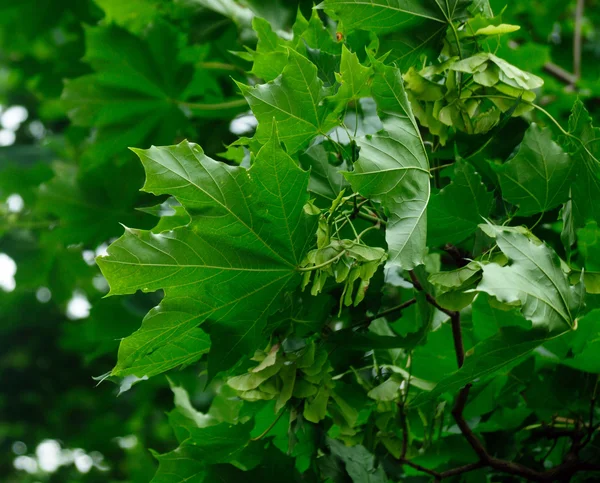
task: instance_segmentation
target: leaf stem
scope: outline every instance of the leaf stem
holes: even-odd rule
[[[463,59],[463,56],[461,46],[457,29],[453,22],[448,19],[457,45],[458,54],[460,59]]]
[[[452,311],[445,308],[441,306],[433,296],[424,290],[421,284],[413,270],[409,270],[409,274],[412,282],[416,290],[424,292],[427,302],[439,310],[447,315],[452,319],[457,316],[458,312]]]
[[[0,225],[0,229],[4,229],[8,230],[13,229],[49,229],[56,226],[60,225],[60,220],[52,221],[54,220],[31,221],[26,220],[24,221],[9,222],[3,225]]]
[[[244,99],[236,99],[232,100],[219,103],[194,103],[179,101],[175,101],[176,104],[183,107],[187,107],[194,110],[207,111],[215,111],[219,110],[235,108],[240,107],[247,106],[247,101]]]
[[[196,66],[209,70],[224,70],[231,71],[244,72],[244,69],[235,65],[219,62],[199,62]]]
[[[361,240],[362,236],[367,232],[374,229],[378,229],[379,227],[378,225],[374,225],[365,229],[361,232],[358,235],[356,239],[357,242]]]
[[[372,216],[359,211],[356,216],[363,219],[367,221],[370,221],[377,224],[387,225],[387,221],[384,220],[378,217]]]
[[[575,20],[573,44],[573,68],[574,80],[577,81],[581,78],[582,38],[582,22],[584,7],[584,0],[577,0],[575,15]]]
[[[448,163],[450,164],[439,165],[441,166],[436,166],[432,168],[430,168],[429,172],[434,171],[441,170],[447,167],[453,166],[454,163]]]
[[[400,310],[402,310],[416,303],[417,301],[415,297],[409,300],[398,305],[382,311],[372,316],[367,317],[360,322],[352,326],[351,328],[355,328],[362,325],[369,323],[379,318],[384,317]]]
[[[325,267],[335,262],[341,258],[346,252],[344,250],[339,253],[339,254],[332,258],[318,265],[315,265],[311,267],[296,267],[296,270],[300,272],[306,272],[315,271]]]
[[[258,436],[254,438],[251,438],[251,441],[256,441],[260,440],[268,434],[273,428],[281,418],[285,412],[285,408],[282,408],[282,409],[273,422]]]

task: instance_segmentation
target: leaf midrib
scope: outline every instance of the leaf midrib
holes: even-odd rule
[[[284,258],[278,253],[251,227],[224,203],[217,199],[210,193],[202,188],[191,179],[185,168],[183,168],[189,178],[187,179],[167,166],[161,163],[147,154],[146,155],[149,159],[180,178],[186,181],[203,193],[228,212],[258,240],[262,243],[263,246],[290,267],[294,267],[294,265]],[[203,167],[209,175],[217,187],[220,189],[219,184],[214,179],[208,168],[196,157],[196,153],[193,152],[189,143],[187,146],[191,154]],[[173,156],[173,157],[179,164],[179,161]],[[244,199],[246,201],[245,196]]]

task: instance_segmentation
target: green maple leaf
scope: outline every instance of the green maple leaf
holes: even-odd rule
[[[336,76],[340,86],[336,94],[331,99],[338,104],[339,109],[345,108],[349,101],[357,100],[362,97],[368,97],[370,92],[369,83],[372,73],[372,68],[361,65],[359,60],[356,54],[349,51],[344,45],[342,49],[340,68],[340,73]]]
[[[471,164],[459,158],[454,166],[454,177],[452,182],[431,198],[428,209],[428,234],[430,246],[440,246],[447,243],[456,244],[469,237],[475,232],[483,217],[487,217],[493,204],[493,194],[487,191],[480,177]]]
[[[254,61],[252,71],[253,74],[267,81],[273,80],[281,74],[287,63],[288,54],[287,49],[291,46],[291,42],[283,39],[274,32],[269,22],[259,17],[255,17],[252,22],[252,26],[257,35],[258,39],[256,51],[251,54]]]
[[[489,224],[480,226],[484,232],[495,239],[498,246],[511,262],[509,266],[501,266],[495,263],[482,265],[483,277],[476,290],[490,294],[503,303],[520,306],[522,312],[526,319],[532,322],[534,328],[543,329],[548,333],[559,333],[576,327],[576,320],[583,306],[584,288],[582,282],[571,287],[567,274],[562,270],[559,258],[553,250],[523,229],[496,226]]]
[[[97,246],[112,237],[118,236],[120,232],[119,222],[126,223],[136,223],[146,226],[147,216],[130,209],[134,201],[131,197],[131,182],[135,179],[137,166],[127,164],[113,168],[113,173],[117,179],[102,178],[90,175],[84,180],[78,179],[78,173],[75,166],[59,163],[54,164],[55,177],[39,187],[40,212],[49,213],[57,217],[56,227],[48,234],[52,238],[70,244],[82,243],[93,246]]]
[[[278,35],[267,20],[256,16],[253,20],[252,26],[258,38],[257,46],[255,52],[247,48],[250,57],[253,61],[252,73],[266,81],[272,81],[281,74],[288,62],[288,50],[291,49],[301,53],[306,52],[306,56],[319,67],[319,76],[334,77],[334,69],[338,70],[341,46],[333,40],[331,33],[325,28],[316,10],[314,10],[309,21],[305,19],[299,9],[292,30],[294,35],[293,39],[285,39]]]
[[[162,49],[177,50],[177,33],[166,24],[160,23],[149,31],[146,41],[118,27],[96,27],[86,29],[86,62],[97,72],[67,81],[62,98],[70,118],[77,125],[99,127],[98,148],[106,155],[112,155],[121,151],[129,145],[145,144],[150,136],[154,142],[170,142],[176,131],[185,121],[183,113],[171,99],[177,99],[181,92],[181,80],[191,80],[191,70],[173,61],[166,61]]]
[[[372,59],[376,71],[372,84],[372,94],[377,104],[379,114],[382,119],[383,129],[375,134],[356,140],[361,149],[359,159],[354,166],[355,170],[345,174],[353,189],[364,196],[381,203],[387,211],[389,220],[386,231],[386,238],[389,253],[388,264],[400,266],[405,269],[411,269],[422,263],[426,242],[427,220],[426,209],[430,194],[428,157],[403,86],[402,76],[399,70]]]
[[[360,445],[349,447],[343,443],[329,438],[327,442],[332,453],[337,456],[344,462],[346,470],[354,483],[384,483],[388,480],[381,464],[376,466],[376,458],[364,446]]]
[[[525,216],[547,211],[567,201],[574,164],[558,144],[552,141],[550,131],[541,129],[533,123],[527,131],[516,155],[503,165],[490,164],[498,175],[502,190],[502,195],[505,200],[519,206],[518,215]]]
[[[160,18],[161,11],[161,7],[165,8],[158,0],[133,0],[126,2],[122,2],[118,0],[96,0],[97,5],[106,13],[105,22],[108,24],[116,24],[122,27],[126,28],[135,33],[144,32],[148,25]]]
[[[175,394],[175,403],[176,407],[169,415],[169,419],[181,444],[176,450],[160,455],[153,452],[159,463],[159,467],[152,481],[156,483],[175,483],[195,481],[201,482],[205,480],[210,464],[235,462],[250,442],[250,432],[252,428],[252,421],[244,424],[233,424],[213,415],[211,410],[206,414],[201,413],[193,407],[186,389],[172,385],[172,389]],[[221,399],[222,395],[217,395],[217,399]]]
[[[255,138],[260,142],[265,142],[270,136],[274,122],[277,123],[280,139],[285,145],[290,154],[294,153],[303,148],[317,135],[327,133],[338,122],[321,102],[325,97],[322,81],[318,78],[316,66],[303,56],[293,50],[289,50],[288,62],[281,75],[271,82],[253,87],[237,83],[259,122]]]
[[[361,29],[370,30],[380,33],[388,32],[401,29],[405,22],[417,19],[445,24],[451,19],[455,18],[457,7],[466,2],[459,0],[441,1],[393,0],[326,0],[318,6],[331,12],[341,20],[345,29]]]
[[[345,161],[338,167],[332,165],[329,161],[330,154],[322,144],[315,144],[309,148],[299,156],[302,167],[311,172],[309,184],[309,191],[321,198],[325,199],[324,206],[330,206],[332,201],[334,201],[342,190],[350,188],[348,183],[340,171],[347,167]]]
[[[471,2],[466,0],[378,0],[325,0],[318,7],[323,9],[334,18],[339,19],[340,23],[338,28],[344,32],[351,32],[355,30],[364,30],[376,33],[380,38],[380,52],[391,52],[391,59],[398,61],[401,68],[413,65],[423,53],[433,59],[439,52],[437,47],[441,42],[449,25],[453,22],[466,18],[467,7]]]
[[[297,36],[310,47],[334,55],[339,55],[341,51],[342,45],[334,40],[330,29],[325,26],[318,13],[318,10],[313,8],[310,19],[306,21],[299,10],[294,30],[295,35]],[[299,41],[296,45],[300,45]]]
[[[571,188],[574,220],[576,227],[582,227],[589,221],[600,223],[600,128],[593,126],[591,117],[581,101],[577,100],[574,105],[569,121],[569,133],[579,139],[566,138],[570,149],[570,153],[576,164],[575,168],[576,176]]]
[[[195,72],[190,64],[181,61],[171,52],[177,52],[180,43],[178,31],[164,21],[160,21],[147,28],[144,38],[137,37],[125,30],[115,26],[86,28],[86,54],[84,59],[96,72],[67,81],[61,99],[74,125],[98,128],[95,141],[86,155],[92,162],[97,163],[105,158],[122,152],[129,146],[149,145],[151,141],[157,143],[171,143],[179,130],[186,126],[188,122],[182,108],[188,98],[202,96],[204,104],[194,103],[192,111],[199,115],[208,114],[213,117],[228,117],[240,110],[245,104],[241,98],[224,102],[218,83],[210,76],[199,70]]]
[[[262,330],[269,315],[280,307],[282,294],[294,288],[301,281],[296,268],[311,243],[314,232],[314,220],[302,211],[308,199],[307,187],[309,175],[301,170],[281,148],[275,134],[259,152],[252,168],[231,167],[208,158],[199,146],[185,142],[175,146],[136,150],[146,170],[147,179],[143,189],[157,195],[172,194],[192,217],[190,225],[159,234],[130,229],[108,249],[108,257],[99,258],[98,262],[111,287],[111,295],[165,289],[165,299],[147,315],[140,330],[122,341],[114,374],[153,375],[197,359],[209,349],[204,329],[211,334],[209,365],[211,374],[229,368],[242,356],[255,350],[262,341]]]
[[[182,446],[170,452],[161,455],[153,453],[159,464],[157,471],[150,483],[161,483],[204,482],[207,474],[207,465],[199,456],[203,455],[192,446]]]

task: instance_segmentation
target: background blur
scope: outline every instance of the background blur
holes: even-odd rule
[[[172,408],[172,395],[165,378],[159,377],[126,390],[135,381],[125,380],[119,386],[107,381],[99,385],[93,378],[111,371],[120,339],[140,326],[142,316],[160,299],[158,294],[102,299],[108,287],[93,261],[122,230],[118,222],[142,228],[155,224],[154,214],[132,208],[154,204],[139,191],[144,179],[140,164],[127,147],[172,144],[186,138],[202,145],[208,155],[229,159],[237,154],[222,152],[237,136],[251,134],[255,124],[231,78],[242,80],[250,64],[231,52],[255,45],[249,26],[253,15],[263,16],[284,33],[294,19],[298,2],[279,0],[0,0],[0,482],[150,481],[156,466],[146,447],[162,452],[176,445],[164,413]],[[600,0],[586,0],[576,23],[577,0],[521,0],[508,5],[502,20],[522,27],[499,47],[500,56],[546,80],[537,101],[564,125],[576,96],[581,97],[600,125]],[[507,0],[492,0],[495,15],[501,12]],[[313,3],[299,2],[305,16]],[[111,89],[97,81],[112,78]],[[576,30],[581,33],[581,42],[574,39]],[[185,371],[172,377],[186,378]]]

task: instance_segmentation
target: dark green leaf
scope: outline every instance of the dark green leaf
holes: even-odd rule
[[[516,155],[503,165],[491,164],[498,175],[502,189],[502,197],[511,203],[520,206],[517,215],[526,216],[550,210],[564,202],[568,199],[571,179],[574,165],[567,154],[552,140],[550,129],[543,130],[533,123],[527,131]]]
[[[438,193],[432,196],[428,209],[428,245],[433,246],[442,246],[447,243],[457,244],[474,233],[484,217],[488,217],[493,201],[493,194],[488,192],[480,177],[471,164],[459,158],[455,163],[453,181]]]
[[[319,134],[325,134],[336,124],[336,120],[328,112],[321,102],[325,98],[322,82],[317,76],[317,67],[303,56],[293,50],[289,50],[287,64],[280,77],[269,83],[252,87],[241,84],[238,85],[259,122],[256,137],[259,142],[265,142],[269,139],[275,121],[278,127],[280,140],[285,144],[290,154],[295,152],[307,146],[312,139]]]
[[[389,219],[386,231],[386,239],[389,250],[388,265],[411,269],[423,262],[427,224],[426,209],[429,198],[429,166],[426,151],[404,89],[400,70],[374,61],[375,75],[372,85],[372,94],[376,101],[379,113],[383,123],[383,130],[373,135],[368,135],[357,142],[361,148],[359,160],[355,165],[355,170],[345,175],[355,190],[377,202],[381,202],[388,212]]]
[[[257,349],[267,317],[279,307],[284,292],[292,289],[301,280],[295,269],[307,249],[314,224],[302,209],[308,198],[306,190],[308,178],[282,150],[275,135],[261,150],[251,170],[229,166],[209,159],[198,146],[186,143],[170,147],[138,151],[148,175],[144,190],[157,194],[172,194],[193,217],[192,225],[159,234],[130,229],[109,248],[109,256],[99,259],[99,263],[111,286],[111,294],[133,293],[137,290],[154,291],[161,288],[165,290],[165,298],[159,307],[149,313],[140,330],[122,342],[115,374],[151,375],[197,360],[209,347],[203,331],[197,328],[202,322],[211,334],[212,344],[209,360],[213,373],[231,366],[243,355]],[[226,246],[220,241],[226,232],[229,241]]]

